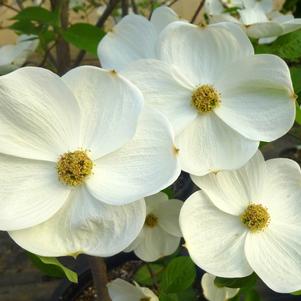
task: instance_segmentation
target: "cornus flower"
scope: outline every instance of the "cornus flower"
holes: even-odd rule
[[[120,70],[127,66],[130,63],[138,59],[151,58],[157,58],[156,49],[156,45],[160,32],[169,24],[180,19],[173,10],[165,6],[161,6],[153,11],[150,21],[143,16],[132,14],[126,16],[100,41],[98,48],[98,54],[102,67],[106,68]]]
[[[16,45],[5,45],[0,47],[0,75],[8,73],[22,66],[26,61],[29,55],[33,53],[36,49],[38,45],[39,41],[35,36],[21,35],[17,40]]]
[[[273,290],[282,293],[297,291],[301,288],[301,223],[299,213],[301,209],[301,173],[299,165],[294,161],[287,159],[273,159],[265,162],[263,157],[259,151],[245,166],[235,171],[223,171],[200,177],[192,177],[193,181],[203,190],[191,195],[184,204],[180,214],[180,224],[190,256],[197,265],[208,272],[218,276],[230,278],[250,275],[253,271]]]
[[[216,277],[213,275],[206,273],[202,276],[201,283],[201,285],[203,290],[203,294],[206,299],[210,301],[226,301],[236,296],[240,289],[236,289],[224,287],[217,287],[214,282],[214,281]]]
[[[114,71],[107,71],[94,67],[87,66],[73,69],[61,78],[51,72],[41,68],[22,68],[0,78],[0,217],[0,229],[9,231],[12,238],[22,247],[34,253],[45,256],[59,256],[83,253],[101,256],[109,256],[121,251],[136,238],[145,221],[145,205],[143,200],[137,201],[147,195],[155,193],[173,182],[179,173],[172,135],[168,122],[158,113],[147,109],[142,112],[143,98],[138,89]]]
[[[129,252],[132,251],[141,259],[148,262],[155,261],[160,258],[174,253],[179,246],[180,240],[182,235],[179,226],[179,215],[183,202],[176,199],[169,199],[165,193],[159,193],[145,198],[146,206],[146,216],[143,228],[136,239],[125,251]]]
[[[112,301],[159,301],[158,297],[149,289],[145,287],[140,287],[139,285],[135,284],[135,286],[131,284],[124,280],[118,278],[107,284],[108,289],[110,297],[111,297]]]
[[[173,22],[162,32],[158,45],[158,53],[161,60],[150,59],[140,60],[130,64],[123,73],[140,88],[148,105],[164,113],[172,124],[176,134],[176,145],[179,150],[179,156],[183,170],[196,175],[204,175],[213,171],[238,168],[248,161],[254,154],[258,147],[258,141],[271,141],[281,136],[289,130],[293,124],[295,115],[295,96],[292,85],[289,70],[285,62],[278,57],[271,55],[255,55],[252,45],[243,31],[237,25],[230,23],[214,24],[204,28],[182,22]],[[113,54],[109,60],[114,61]]]
[[[239,16],[238,18],[232,16],[228,13],[222,13],[221,5],[217,5],[214,1],[209,7],[210,22],[213,23],[228,21],[240,24],[243,29],[244,29],[250,38],[259,39],[259,43],[270,43],[277,39],[280,36],[297,30],[301,28],[301,19],[295,19],[291,13],[283,14],[274,8],[273,1],[269,0],[255,1],[257,0],[244,0],[240,9],[238,10]]]

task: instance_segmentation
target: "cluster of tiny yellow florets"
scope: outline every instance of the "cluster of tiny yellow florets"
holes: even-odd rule
[[[158,223],[158,217],[157,217],[153,214],[151,213],[147,215],[145,221],[145,225],[152,228],[156,226]]]
[[[241,221],[245,225],[249,228],[251,232],[257,232],[262,230],[267,227],[270,221],[270,216],[267,210],[268,209],[264,207],[260,204],[250,204],[244,212],[240,217]]]
[[[215,108],[220,104],[220,94],[216,91],[214,87],[210,85],[201,85],[195,89],[192,95],[192,103],[199,113],[206,113],[211,111]]]
[[[57,163],[57,171],[59,180],[65,184],[71,186],[77,186],[83,183],[86,178],[92,173],[93,165],[93,161],[88,157],[87,151],[82,150],[78,150],[73,152],[68,152],[62,155]]]

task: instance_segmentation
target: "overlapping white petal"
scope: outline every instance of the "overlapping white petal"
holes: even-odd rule
[[[108,289],[110,297],[111,297],[112,301],[140,301],[144,299],[146,299],[150,301],[159,301],[158,297],[149,289],[144,287],[140,287],[137,285],[135,286],[119,278],[114,280],[107,284]]]
[[[243,32],[234,24],[215,24],[204,29],[194,25],[182,22],[174,22],[167,27],[161,35],[158,49],[159,58],[168,63],[177,67],[183,76],[188,78],[192,85],[195,86],[202,84],[213,83],[215,78],[222,72],[225,67],[242,58],[253,54],[254,52],[251,44]]]
[[[199,176],[225,169],[235,169],[240,167],[254,155],[258,147],[258,142],[248,139],[244,137],[227,125],[214,113],[213,113],[199,115],[181,134],[176,137],[176,144],[179,149],[179,156],[181,167],[183,170],[195,175],[199,175]]]
[[[17,231],[10,232],[10,235],[17,244],[33,253],[45,256],[54,256],[77,255],[81,253],[104,257],[113,255],[119,252],[132,242],[136,238],[142,227],[145,219],[145,204],[143,200],[135,202],[131,204],[122,206],[113,206],[105,204],[94,198],[84,187],[78,191],[74,191],[70,196],[63,208],[51,218],[42,224],[29,228]]]
[[[169,24],[179,19],[175,12],[170,8],[163,6],[154,10],[150,21],[143,16],[132,14],[125,16],[99,43],[97,52],[102,66],[105,68],[112,68],[118,70],[124,69],[128,64],[140,59],[157,58],[156,45],[160,32]]]
[[[126,77],[139,87],[145,98],[146,104],[156,108],[166,116],[167,116],[177,135],[190,123],[192,122],[197,115],[197,113],[193,108],[188,100],[190,99],[194,86],[182,76],[181,72],[167,63],[158,60],[150,59],[145,60],[139,60],[131,64],[124,70],[123,74]]]
[[[95,197],[108,204],[125,204],[155,193],[165,188],[174,182],[180,173],[180,167],[178,163],[178,156],[174,144],[172,131],[166,118],[157,111],[150,109],[145,109],[140,116],[136,134],[132,140],[119,150],[109,154],[95,161],[94,171],[93,177],[88,178],[87,185],[89,190]]]
[[[220,288],[218,287],[214,284],[215,276],[207,273],[205,273],[202,278],[201,280],[202,290],[203,288],[203,293],[206,299],[210,301],[225,301],[230,299],[237,295],[239,291],[239,289],[235,289],[224,287]]]
[[[105,155],[118,149],[130,140],[135,135],[139,115],[141,111],[143,102],[143,97],[140,91],[128,81],[120,75],[114,71],[108,71],[90,66],[83,66],[70,71],[61,78],[77,98],[80,108],[81,117],[80,124],[80,145],[89,149],[93,155],[93,159],[97,159]]]
[[[248,163],[239,169],[232,171],[220,171],[216,173],[212,173],[202,177],[192,176],[192,179],[195,184],[205,192],[215,206],[226,213],[233,215],[240,215],[249,204],[251,202],[256,202],[260,200],[265,188],[264,185],[264,181],[266,177],[266,167],[264,163],[264,159],[261,153],[257,152],[249,161]]]
[[[180,224],[186,246],[193,261],[204,270],[215,275],[223,277],[243,277],[253,273],[244,254],[244,247],[247,234],[247,230],[236,216],[230,215],[218,209],[210,200],[204,192],[198,190],[185,201],[180,214]]]
[[[80,114],[79,107],[75,98],[71,92],[57,75],[45,69],[32,67],[26,67],[4,76],[0,77],[0,152],[6,154],[32,159],[52,161],[56,162],[59,156],[69,150],[73,150],[79,147],[79,126]]]

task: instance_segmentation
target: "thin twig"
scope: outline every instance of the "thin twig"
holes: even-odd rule
[[[96,24],[96,26],[100,28],[103,27],[104,24],[120,0],[110,0],[110,1],[107,6],[101,17],[98,20]],[[83,59],[87,51],[81,50],[74,61],[73,68],[78,66]]]
[[[205,0],[201,0],[201,1],[192,18],[190,22],[193,23],[194,23],[203,7],[205,3]]]
[[[89,256],[89,263],[93,278],[93,283],[97,294],[96,301],[112,301],[109,295],[107,287],[108,280],[107,273],[107,268],[105,263],[103,259],[99,257],[95,257]]]
[[[167,7],[171,7],[172,6],[180,0],[175,0],[173,1],[167,5],[169,6]]]
[[[8,4],[3,3],[5,2],[0,2],[0,6],[1,5],[16,12],[19,12],[20,10]]]

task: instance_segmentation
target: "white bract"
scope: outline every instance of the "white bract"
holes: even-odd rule
[[[183,202],[176,199],[168,199],[168,197],[165,193],[159,192],[159,193],[145,198],[146,206],[146,217],[144,225],[140,233],[136,239],[125,251],[128,252],[133,251],[141,259],[148,262],[155,261],[164,256],[170,255],[176,251],[179,245],[182,234],[179,225],[179,215]]]
[[[5,45],[0,47],[0,75],[8,73],[22,66],[26,61],[29,55],[31,55],[36,49],[38,45],[39,41],[35,36],[23,35],[19,36],[15,45]]]
[[[142,228],[145,218],[145,205],[142,197],[156,193],[172,183],[179,173],[176,155],[174,150],[172,132],[166,119],[159,113],[146,109],[141,112],[143,105],[143,97],[138,89],[115,71],[107,71],[89,65],[71,70],[61,78],[48,70],[33,67],[23,68],[0,78],[0,229],[8,231],[13,239],[25,249],[42,256],[59,256],[83,253],[100,256],[109,256],[121,251],[135,239]]]
[[[111,69],[120,70],[127,66],[130,63],[139,59],[150,58],[157,58],[156,45],[160,32],[169,24],[180,19],[173,10],[165,6],[157,8],[153,12],[150,21],[141,15],[130,14],[123,18],[101,41],[98,46],[98,54],[102,67]]]
[[[295,97],[288,67],[284,61],[273,55],[254,55],[253,47],[245,33],[237,25],[230,23],[222,23],[210,25],[205,28],[182,22],[173,22],[161,34],[157,49],[160,60],[151,59],[139,60],[130,64],[122,73],[140,88],[148,105],[159,110],[169,119],[176,133],[176,145],[179,150],[179,155],[182,169],[190,174],[203,175],[213,171],[239,168],[249,160],[255,153],[258,147],[258,141],[271,141],[278,138],[288,131],[293,124],[295,116]],[[114,53],[119,50],[112,43],[111,56],[106,59],[113,63],[115,59]]]
[[[206,299],[210,301],[226,301],[236,296],[239,291],[239,289],[235,289],[226,287],[217,287],[214,282],[216,276],[212,275],[208,273],[205,273],[202,277],[201,281],[201,285],[203,290],[203,294]]]
[[[259,39],[259,43],[270,43],[277,39],[280,36],[292,32],[301,28],[301,19],[295,19],[291,13],[283,14],[278,11],[274,8],[272,0],[263,0],[259,1],[253,0],[244,0],[242,3],[241,9],[238,10],[239,18],[235,18],[228,13],[222,13],[224,9],[213,2],[209,8],[212,7],[212,10],[208,9],[210,15],[210,21],[213,23],[228,21],[240,24],[250,38]]]
[[[122,279],[118,278],[107,284],[108,289],[110,297],[111,297],[112,301],[159,301],[159,298],[149,289],[145,287],[140,287],[140,286],[136,284],[135,286]]]
[[[301,289],[301,221],[300,217],[301,207],[301,173],[299,165],[294,161],[287,159],[273,159],[265,162],[263,157],[259,151],[245,166],[235,171],[223,171],[205,176],[192,178],[196,185],[202,189],[189,197],[183,206],[180,215],[180,224],[188,251],[193,261],[204,270],[217,276],[229,278],[249,276],[253,271],[273,290],[282,293],[294,292]]]

